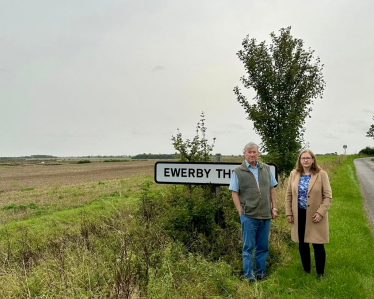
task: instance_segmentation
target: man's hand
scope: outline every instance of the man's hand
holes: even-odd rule
[[[276,219],[277,215],[277,211],[272,209],[272,219]]]
[[[292,224],[294,223],[294,219],[292,215],[288,215],[290,216],[287,216],[287,221]]]

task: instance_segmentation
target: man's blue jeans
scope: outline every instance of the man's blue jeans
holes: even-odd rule
[[[270,219],[261,220],[249,218],[242,214],[240,217],[242,229],[243,249],[243,262],[244,276],[249,279],[253,279],[257,276],[263,276],[265,273],[267,254],[268,256],[268,243],[270,227]],[[252,258],[252,253],[255,249],[255,255],[256,273],[254,270]]]

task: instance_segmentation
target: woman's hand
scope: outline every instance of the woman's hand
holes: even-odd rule
[[[294,223],[294,219],[292,215],[288,215],[290,216],[287,216],[287,221],[292,224]]]
[[[321,221],[323,217],[318,213],[316,212],[313,216],[312,221],[315,223],[317,223]]]

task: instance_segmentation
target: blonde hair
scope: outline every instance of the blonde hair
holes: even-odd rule
[[[297,172],[302,173],[304,172],[304,169],[301,163],[301,158],[302,154],[307,153],[309,153],[313,159],[313,162],[310,168],[310,172],[313,174],[319,173],[319,172],[321,169],[318,165],[316,158],[313,152],[309,149],[305,149],[301,151],[298,157],[298,159],[296,163],[296,167],[295,168]]]

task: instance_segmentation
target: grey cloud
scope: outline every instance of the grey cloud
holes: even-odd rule
[[[151,134],[152,133],[148,130],[143,129],[139,128],[138,129],[134,129],[131,131],[132,135],[143,136],[150,136]]]
[[[165,67],[161,66],[157,65],[159,66],[154,67],[151,72],[153,73],[161,71],[165,71],[167,69]]]
[[[325,137],[327,139],[339,139],[338,134],[336,134],[333,132],[325,132],[323,133],[323,137]]]
[[[231,129],[240,130],[247,130],[248,128],[243,126],[240,124],[234,123],[230,123],[232,124],[228,124],[227,127]]]
[[[365,108],[361,110],[365,113],[366,113],[374,115],[374,110],[369,109]]]

